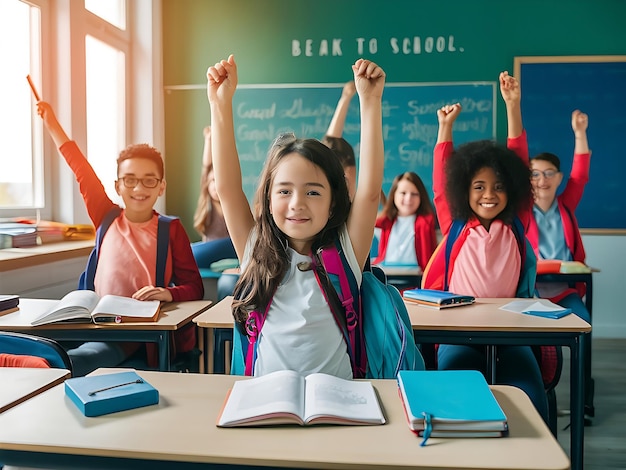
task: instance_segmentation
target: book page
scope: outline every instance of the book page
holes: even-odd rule
[[[70,292],[63,297],[55,307],[34,320],[31,324],[35,326],[55,321],[60,321],[79,318],[85,318],[90,320],[90,313],[98,302],[99,298],[95,292],[90,290],[76,290]]]
[[[229,396],[218,422],[218,426],[230,426],[240,424],[273,424],[290,421],[285,419],[260,422],[263,419],[291,417],[291,422],[301,422],[300,418],[303,414],[304,379],[294,371],[278,371],[262,376],[236,381]]]
[[[160,305],[160,301],[145,301],[133,299],[134,298],[112,295],[105,295],[100,300],[93,310],[92,315],[95,317],[101,315],[126,316],[149,319],[153,317]]]
[[[305,401],[305,422],[309,423],[362,424],[384,424],[385,420],[377,397],[371,382],[348,380],[321,373],[306,376]]]
[[[546,299],[535,298],[537,299],[517,300],[507,303],[499,308],[503,310],[518,313],[523,313],[528,311],[547,312],[559,312],[565,309],[561,306]]]

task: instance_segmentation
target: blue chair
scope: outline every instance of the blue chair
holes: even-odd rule
[[[0,353],[4,353],[18,355],[24,355],[40,357],[46,360],[52,368],[68,369],[72,374],[73,370],[71,360],[66,351],[54,340],[27,334],[12,332],[0,331]]]

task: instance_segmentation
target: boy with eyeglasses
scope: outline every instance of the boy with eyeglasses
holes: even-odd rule
[[[576,109],[572,114],[572,127],[575,137],[574,159],[569,179],[563,192],[557,196],[556,193],[563,179],[559,158],[551,153],[541,153],[530,159],[531,179],[534,195],[533,217],[530,223],[527,236],[535,251],[538,259],[585,262],[585,251],[575,215],[575,211],[582,197],[585,186],[588,182],[591,153],[589,149],[587,137],[588,116]],[[575,292],[571,290],[566,291],[560,286],[551,283],[546,285],[538,285],[540,296],[559,300]],[[584,291],[579,291],[580,295],[584,295]]]
[[[191,250],[190,241],[180,221],[174,218],[169,225],[169,238],[167,259],[165,263],[164,286],[157,286],[157,239],[158,213],[153,209],[157,200],[165,191],[164,167],[161,155],[156,149],[146,144],[136,144],[128,147],[121,152],[117,160],[117,170],[118,178],[115,183],[116,192],[121,196],[124,206],[107,230],[100,246],[94,281],[94,290],[100,296],[110,294],[131,297],[138,300],[183,301],[202,299],[204,294],[203,283]],[[95,226],[99,227],[107,214],[118,207],[107,195],[103,186],[92,167],[75,142],[70,139],[58,121],[52,108],[47,102],[38,101],[37,110],[55,144],[76,176],[90,218]],[[98,367],[113,367],[118,365],[137,350],[140,345],[133,343],[111,343],[89,342],[67,351],[74,362],[74,375],[83,375]],[[177,343],[195,346],[195,329],[191,328],[185,334],[186,338],[177,338]],[[148,364],[156,363],[156,350],[151,346],[148,350]]]
[[[574,158],[570,175],[564,190],[557,196],[557,191],[563,179],[559,158],[551,153],[541,153],[530,159],[531,181],[534,193],[533,215],[528,228],[527,237],[534,249],[539,260],[578,261],[584,263],[586,255],[575,214],[576,209],[580,201],[589,178],[590,159],[591,155],[587,140],[588,115],[576,109],[572,114],[571,123],[575,138]],[[582,299],[585,294],[585,283],[577,283],[576,288],[571,288],[565,283],[544,283],[538,282],[536,286],[539,296],[550,300],[570,310],[587,322],[591,323],[590,315]],[[583,338],[586,348],[591,347],[589,334]],[[586,384],[590,383],[590,371],[586,371]]]

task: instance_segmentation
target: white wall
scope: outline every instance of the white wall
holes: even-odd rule
[[[593,299],[592,314],[593,338],[626,338],[626,304],[621,296],[626,296],[626,235],[583,235],[583,241],[587,255],[586,262],[590,266],[601,270],[593,275]]]

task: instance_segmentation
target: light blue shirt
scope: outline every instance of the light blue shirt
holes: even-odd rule
[[[538,229],[539,239],[539,254],[541,259],[569,261],[573,259],[570,251],[566,244],[561,216],[556,199],[550,207],[545,213],[536,205],[532,208]]]

